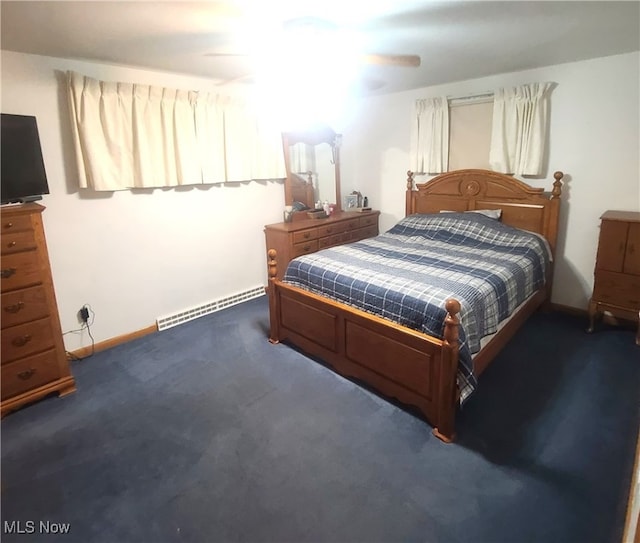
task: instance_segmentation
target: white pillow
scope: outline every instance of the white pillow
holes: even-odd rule
[[[476,210],[463,211],[465,213],[478,213],[494,219],[500,219],[502,210],[500,209],[480,209]],[[445,210],[441,210],[440,213],[446,213],[457,212],[459,211]]]
[[[501,217],[502,210],[500,209],[483,209],[479,210],[471,210],[467,212],[474,213],[479,213],[491,218],[496,219],[500,219]]]

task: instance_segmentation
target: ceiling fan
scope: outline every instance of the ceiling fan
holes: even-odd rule
[[[390,54],[378,52],[362,52],[362,48],[358,44],[361,32],[340,26],[328,20],[312,16],[306,16],[282,21],[279,26],[260,30],[259,52],[264,63],[265,48],[271,61],[286,60],[294,51],[299,55],[307,54],[303,62],[314,64],[313,53],[317,54],[318,58],[332,55],[332,62],[340,62],[345,56],[352,55],[361,67],[370,66],[410,68],[420,67],[421,56],[413,54]],[[230,52],[228,48],[222,51],[204,53],[208,57],[245,58],[249,61],[253,55],[247,51]],[[250,80],[254,74],[247,73],[221,83],[224,85],[237,82]],[[383,83],[369,79],[365,84],[371,90],[382,87]],[[226,40],[230,45],[234,40],[230,34]],[[305,50],[305,46],[310,46],[311,54]]]

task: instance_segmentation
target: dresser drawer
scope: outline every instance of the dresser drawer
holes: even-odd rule
[[[337,234],[340,234],[348,230],[346,222],[337,222],[321,226],[318,229],[319,236],[320,238],[329,236],[333,236]]]
[[[359,228],[361,218],[356,218],[344,222],[345,227],[345,231],[351,231],[356,229]]]
[[[1,334],[2,364],[6,363],[31,354],[53,347],[53,330],[50,318],[45,318],[3,329]]]
[[[3,237],[9,233],[28,230],[32,230],[31,216],[27,215],[16,215],[9,217],[4,216],[4,212],[0,222],[0,232]]]
[[[318,251],[318,240],[314,239],[307,242],[295,244],[293,247],[292,258],[295,258],[302,255],[312,253]]]
[[[49,311],[47,301],[46,292],[43,286],[37,286],[4,293],[1,296],[0,322],[3,329],[8,327],[38,319],[48,316]]]
[[[362,217],[359,221],[359,225],[360,227],[373,226],[377,226],[378,222],[378,216],[376,215],[370,215],[372,216],[368,216]]]
[[[59,374],[58,363],[55,350],[50,350],[9,364],[3,365],[1,369],[1,399],[4,400],[45,384],[59,378]]]
[[[321,238],[318,241],[318,250],[342,244],[348,241],[349,233],[343,233]]]
[[[293,243],[296,244],[311,240],[318,238],[318,231],[317,227],[312,229],[309,229],[296,232],[293,233]]]
[[[27,251],[19,253],[3,256],[1,260],[1,266],[2,272],[1,277],[1,291],[3,292],[37,284],[42,281],[40,266],[40,262],[36,251]]]
[[[634,309],[640,309],[640,276],[630,275],[599,270],[596,274],[594,292],[593,296],[595,300],[609,303],[623,307]]]
[[[377,236],[378,234],[378,228],[377,224],[374,224],[374,225],[363,228],[360,230],[361,234],[361,239],[363,239]]]
[[[377,235],[377,225],[373,225],[375,226],[370,226],[352,231],[346,234],[349,238],[344,241],[346,242],[351,242],[360,240],[371,237]]]
[[[2,235],[0,245],[1,255],[9,254],[37,248],[34,232],[30,230],[20,232],[16,232]]]

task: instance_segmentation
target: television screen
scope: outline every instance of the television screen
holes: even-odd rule
[[[43,194],[49,194],[48,183],[41,148],[36,118],[32,116],[9,114],[1,113],[0,120],[1,176],[0,180],[1,194],[1,203],[24,202],[39,200]]]

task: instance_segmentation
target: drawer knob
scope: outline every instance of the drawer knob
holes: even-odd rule
[[[21,301],[17,303],[3,307],[8,313],[16,313],[20,311],[20,310],[24,308],[25,303]]]
[[[311,248],[311,246],[309,245],[305,246],[304,245],[303,249],[305,252],[310,250]]]
[[[26,380],[30,378],[36,373],[36,369],[35,368],[31,368],[29,369],[21,372],[17,375],[19,379]]]
[[[310,237],[310,233],[308,232],[307,232],[303,234],[303,236],[306,240],[307,239]]]
[[[17,270],[15,269],[17,268],[5,268],[7,269],[2,269],[0,274],[2,278],[8,278],[15,274]]]
[[[17,347],[21,347],[27,344],[32,339],[32,335],[26,334],[25,335],[17,337],[12,340],[12,344]]]
[[[5,228],[11,228],[13,227],[13,223],[11,222],[9,222],[5,224]]]
[[[332,228],[327,228],[326,231],[329,235],[332,231]]]
[[[6,247],[11,248],[16,246],[16,241],[12,241],[6,245],[8,246]]]

